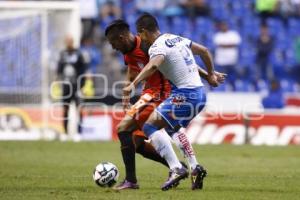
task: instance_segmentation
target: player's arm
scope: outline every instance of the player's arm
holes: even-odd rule
[[[206,80],[207,80],[208,76],[208,75],[207,71],[202,68],[199,66],[198,67],[198,71],[200,76]]]
[[[138,75],[132,83],[127,87],[126,87],[123,89],[124,95],[129,95],[132,90],[142,81],[149,77],[150,76],[157,70],[158,66],[160,66],[164,61],[165,57],[162,55],[157,55],[150,59],[150,60],[148,63]]]
[[[206,80],[207,80],[207,81],[211,86],[216,87],[220,84],[224,82],[226,78],[227,74],[226,74],[216,71],[213,73],[215,74],[217,78],[217,82],[211,82],[211,80],[209,78],[207,71],[202,68],[199,65],[198,67],[198,71],[200,76]]]
[[[199,44],[195,42],[192,42],[191,45],[191,49],[194,55],[199,55],[203,61],[207,69],[207,80],[210,84],[214,86],[218,86],[218,78],[214,70],[213,61],[211,54],[207,48],[202,45]]]
[[[214,72],[213,60],[211,54],[207,48],[202,45],[199,44],[195,42],[192,42],[191,47],[191,49],[194,55],[199,55],[203,61],[207,69],[207,73],[209,74],[213,74]]]
[[[124,88],[130,85],[131,82],[132,84],[132,82],[137,76],[139,72],[137,70],[133,70],[136,68],[134,66],[128,65],[127,64],[126,80],[126,84],[125,82]],[[123,109],[125,110],[130,108],[130,99],[128,95],[123,90],[123,94],[122,101]]]
[[[144,80],[150,76],[157,70],[158,66],[160,66],[163,62],[165,58],[163,55],[158,55],[150,59],[150,61],[148,63],[138,75],[132,83],[135,87],[142,81]]]

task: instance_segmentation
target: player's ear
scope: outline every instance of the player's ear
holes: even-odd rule
[[[142,36],[142,35],[145,31],[145,29],[143,28],[137,30],[137,35]]]
[[[121,35],[118,35],[118,39],[122,41],[124,41],[125,37],[126,38],[123,34],[119,34]]]

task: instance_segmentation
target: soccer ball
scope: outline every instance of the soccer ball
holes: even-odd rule
[[[119,171],[117,167],[113,164],[109,162],[101,162],[103,163],[99,163],[96,167],[93,174],[93,179],[98,186],[103,187],[111,187],[117,182],[119,175]]]

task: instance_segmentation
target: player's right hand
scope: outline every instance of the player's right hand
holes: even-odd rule
[[[213,74],[208,74],[207,76],[207,80],[210,85],[214,87],[217,87],[219,84],[218,79],[218,75],[217,77],[216,73],[211,73]]]
[[[133,89],[130,81],[129,83],[127,83],[123,89],[122,103],[124,111],[125,111],[131,108],[130,99],[131,92]]]
[[[225,81],[227,74],[216,71],[212,74],[208,74],[207,76],[207,80],[209,84],[213,87],[217,87]]]
[[[130,109],[131,106],[130,101],[130,97],[128,96],[123,95],[122,98],[122,102],[123,110],[125,111],[129,109]]]
[[[224,83],[225,80],[227,76],[227,74],[216,71],[215,72],[216,77],[217,75],[217,80],[219,84]]]

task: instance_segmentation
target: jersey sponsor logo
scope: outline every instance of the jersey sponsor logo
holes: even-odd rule
[[[170,39],[166,39],[165,42],[166,46],[168,46],[170,48],[176,45],[176,43],[178,43],[182,41],[184,39],[180,37],[175,37],[177,38]]]

